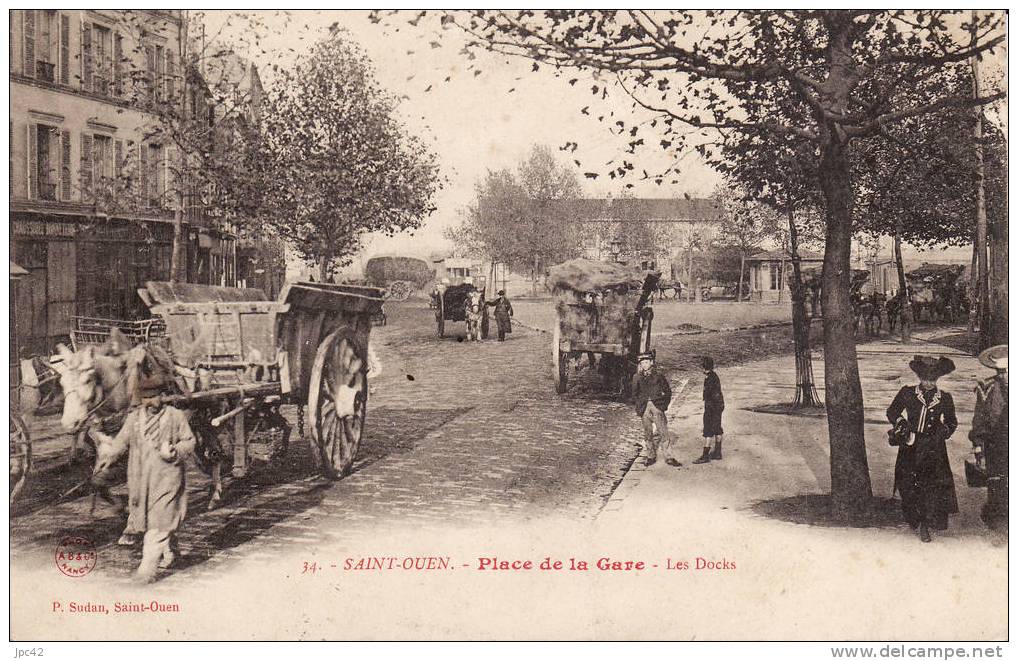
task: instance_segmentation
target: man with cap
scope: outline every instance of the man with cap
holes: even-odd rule
[[[505,341],[505,335],[512,332],[511,325],[511,319],[514,313],[512,306],[505,294],[504,289],[497,292],[498,298],[494,301],[489,301],[486,305],[495,307],[494,313],[498,328],[498,341]]]
[[[987,476],[987,501],[982,510],[981,517],[988,527],[1006,533],[1008,523],[1008,345],[999,345],[984,350],[979,357],[980,363],[996,371],[993,377],[979,382],[975,390],[977,398],[971,429],[969,436],[978,462],[985,465]]]
[[[887,420],[904,432],[891,441],[899,446],[895,469],[895,488],[901,495],[903,516],[923,542],[931,542],[930,529],[947,530],[949,515],[958,512],[957,498],[947,452],[946,442],[958,425],[952,396],[936,386],[937,379],[953,371],[955,366],[949,358],[916,355],[908,365],[920,379],[919,385],[902,387],[886,412]]]
[[[668,430],[666,412],[670,404],[672,393],[667,379],[655,366],[655,355],[652,351],[638,355],[638,370],[635,376],[632,389],[636,411],[642,420],[645,434],[646,466],[656,464],[659,446],[663,453],[671,455],[671,440]],[[665,462],[673,467],[681,465],[670,455]]]
[[[184,460],[194,452],[196,441],[183,411],[164,404],[161,397],[170,383],[162,374],[140,376],[138,383],[136,405],[128,415],[117,436],[104,438],[97,462],[97,471],[103,464],[114,461],[128,451],[128,486],[130,510],[128,528],[134,531],[144,532],[143,557],[136,575],[141,581],[150,582],[160,567],[168,567],[175,559],[171,544],[173,535],[186,515],[187,503]]]

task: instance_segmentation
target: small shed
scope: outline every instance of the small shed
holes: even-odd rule
[[[790,254],[785,251],[762,251],[746,259],[749,277],[750,300],[760,302],[777,302],[790,300],[789,279],[792,267]],[[799,251],[800,266],[804,269],[823,266],[823,254],[807,251]]]

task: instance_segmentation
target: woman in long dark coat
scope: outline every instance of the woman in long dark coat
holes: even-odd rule
[[[954,370],[954,363],[946,357],[917,356],[908,365],[920,378],[919,385],[902,387],[887,410],[887,419],[900,431],[895,440],[899,447],[895,468],[895,488],[901,494],[903,516],[912,528],[918,532],[923,543],[931,541],[929,529],[946,530],[948,526],[948,515],[959,512],[953,477],[947,453],[946,442],[958,426],[953,400],[950,394],[938,388],[936,382],[938,378]]]

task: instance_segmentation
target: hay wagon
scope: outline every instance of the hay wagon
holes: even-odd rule
[[[266,300],[259,290],[151,282],[138,292],[151,311],[164,324],[165,342],[173,361],[180,393],[166,398],[171,403],[193,410],[191,423],[200,440],[199,465],[208,472],[215,461],[232,459],[232,474],[243,477],[249,466],[249,440],[258,430],[283,429],[285,447],[290,428],[279,412],[280,404],[306,405],[307,423],[313,443],[313,454],[321,471],[333,480],[350,472],[360,443],[368,406],[367,355],[372,316],[380,312],[385,291],[372,287],[306,282],[285,285],[277,301]],[[232,456],[223,457],[222,448],[232,446]]]
[[[550,270],[549,281],[558,298],[556,305],[557,320],[553,330],[552,347],[553,373],[557,393],[567,392],[570,363],[577,363],[586,354],[590,368],[596,367],[600,373],[604,386],[618,394],[628,397],[632,378],[636,371],[638,354],[651,351],[651,333],[653,310],[649,303],[652,294],[657,288],[660,274],[632,272],[624,266],[583,260],[573,260]]]
[[[439,288],[433,293],[433,297],[438,337],[445,337],[446,321],[466,322],[466,301],[472,292],[481,291],[481,307],[482,311],[481,332],[482,339],[487,339],[489,334],[489,318],[488,307],[485,303],[485,288],[482,282],[480,289],[471,283],[466,283]]]

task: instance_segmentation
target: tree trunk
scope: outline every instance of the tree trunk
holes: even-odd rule
[[[694,293],[693,272],[693,248],[691,240],[688,249],[687,281],[687,287],[688,291],[687,296],[687,302],[691,303],[695,301],[696,297]]]
[[[911,303],[906,281],[901,246],[900,232],[901,230],[901,223],[899,220],[894,236],[894,256],[898,278],[898,282],[900,295],[899,318],[901,337],[902,343],[910,343],[911,319]]]
[[[821,148],[819,179],[826,203],[826,225],[825,248],[822,277],[822,302],[825,360],[825,394],[830,448],[832,513],[837,519],[868,511],[871,504],[872,494],[865,443],[863,402],[853,329],[854,323],[850,295],[853,191],[847,144],[840,139],[835,126],[826,126]]]
[[[177,207],[174,212],[170,272],[170,281],[176,283],[182,282],[186,280],[186,274],[184,270],[185,253],[184,248],[183,213],[181,207],[183,197],[178,193],[177,198],[178,202]]]
[[[532,295],[536,298],[538,291],[537,287],[538,279],[539,256],[535,254],[533,258],[533,269],[532,274],[533,278],[532,289]]]
[[[991,311],[987,344],[989,346],[1008,343],[1008,331],[1009,327],[1008,316],[1008,260],[1009,256],[1008,235],[1008,224],[1006,216],[995,219],[988,226],[991,257],[990,289]]]
[[[323,283],[327,282],[329,276],[329,272],[332,258],[327,256],[323,256],[319,264],[319,282]]]
[[[743,286],[745,271],[745,253],[743,252],[740,256],[740,274],[738,284],[737,295],[736,302],[742,302],[742,296]]]
[[[800,257],[798,252],[797,233],[793,208],[789,204],[788,217],[792,271],[791,290],[794,350],[796,366],[796,391],[794,405],[807,407],[820,406],[821,402],[815,387],[812,366],[810,338],[811,322],[807,317],[805,303],[805,288],[802,281]]]

